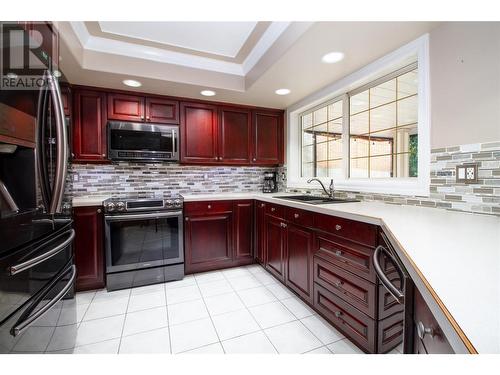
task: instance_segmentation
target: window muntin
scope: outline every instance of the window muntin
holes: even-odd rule
[[[300,118],[302,125],[302,177],[343,177],[343,128],[347,127],[349,147],[348,174],[350,178],[365,178],[418,177],[418,79],[417,64],[415,63],[347,94],[349,104],[347,109],[342,99],[331,101],[302,114]],[[349,116],[343,115],[349,108]]]

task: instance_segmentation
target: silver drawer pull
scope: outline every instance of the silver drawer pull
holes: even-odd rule
[[[434,338],[435,334],[435,330],[431,327],[429,328],[425,327],[423,323],[420,320],[417,324],[417,332],[420,339],[422,340],[424,339],[426,335],[430,335],[431,338]]]
[[[212,207],[210,204],[206,207],[209,209],[213,208]]]
[[[295,213],[294,216],[295,219],[299,218],[299,214],[297,213]]]
[[[261,205],[261,208],[265,207],[265,204],[263,202]]]
[[[343,282],[341,281],[336,281],[338,282],[334,282],[334,285],[338,288],[342,288]]]
[[[342,229],[341,225],[337,225],[339,224],[335,225],[335,229],[338,231]]]
[[[336,250],[335,253],[336,256],[342,256],[343,254],[344,253],[340,250]]]
[[[276,210],[273,206],[271,209],[272,213],[273,212]]]
[[[335,311],[334,315],[335,315],[336,318],[340,318],[342,316],[342,312],[340,311]]]
[[[185,220],[186,222],[189,221],[189,217],[185,217]]]

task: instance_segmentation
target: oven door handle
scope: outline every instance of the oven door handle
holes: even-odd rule
[[[30,259],[26,261],[9,267],[10,274],[11,276],[26,270],[35,266],[41,263],[54,256],[67,247],[73,240],[75,236],[75,232],[73,228],[62,235],[69,234],[68,238],[58,245],[50,250],[36,257]]]
[[[392,261],[397,272],[400,278],[402,283],[404,283],[404,275],[397,262],[393,255],[386,249],[383,246],[379,245],[375,250],[373,257],[373,264],[375,271],[381,282],[388,292],[396,299],[399,304],[404,304],[404,300],[405,298],[404,293],[395,286],[392,283],[384,273],[381,266],[380,267],[379,258],[380,254],[383,253]]]
[[[76,276],[76,268],[73,264],[68,270],[60,275],[51,285],[51,287],[61,280],[69,271],[71,271],[71,275],[65,286],[60,290],[58,294],[45,305],[33,314],[31,316],[31,313],[36,306],[41,302],[46,295],[50,292],[51,288],[47,288],[31,307],[21,316],[16,325],[11,328],[11,333],[14,337],[18,336],[30,326],[34,322],[40,318],[63,298],[73,286]]]
[[[119,215],[105,215],[105,221],[122,221],[133,220],[150,219],[170,217],[182,217],[182,211],[177,211],[173,212],[160,213],[142,214]]]

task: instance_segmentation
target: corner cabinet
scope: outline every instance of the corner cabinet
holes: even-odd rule
[[[102,162],[107,161],[106,112],[106,94],[100,91],[84,90],[79,89],[74,91],[73,96],[73,103],[72,152],[73,162]]]
[[[103,237],[103,218],[102,207],[76,207],[73,209],[74,229],[76,233],[74,242],[75,260],[75,264],[77,269],[76,290],[79,291],[103,288],[105,285],[105,269]]]
[[[184,206],[184,224],[185,270],[187,274],[197,272],[207,271],[253,263],[253,200],[243,201],[213,201],[187,202]]]

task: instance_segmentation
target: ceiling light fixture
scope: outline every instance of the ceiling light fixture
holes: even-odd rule
[[[322,61],[325,63],[330,63],[328,64],[335,63],[341,61],[344,57],[344,53],[340,52],[331,52],[326,54],[322,57]]]
[[[214,96],[216,95],[215,91],[209,90],[203,90],[199,93],[201,93],[201,95],[206,96]]]
[[[278,95],[287,95],[291,92],[290,90],[285,88],[280,88],[282,89],[278,89],[274,92]]]
[[[124,84],[131,87],[138,87],[142,86],[142,83],[136,80],[128,79],[124,80],[123,79],[123,84]]]

